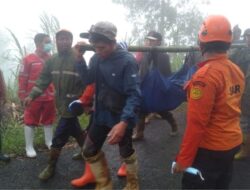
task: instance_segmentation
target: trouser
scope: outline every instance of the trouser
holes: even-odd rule
[[[169,111],[165,110],[167,111],[155,112],[158,114],[162,117],[162,119],[166,120],[171,126],[173,128],[177,128],[177,124],[175,118],[174,120],[173,114]],[[141,112],[140,114],[139,112],[139,119],[138,124],[139,124],[138,128],[140,129],[137,129],[143,131],[145,127],[145,119],[148,114],[148,113]]]
[[[183,175],[182,180],[182,188],[185,189],[228,189],[232,178],[233,166],[234,155],[239,151],[240,147],[241,146],[239,146],[227,151],[213,151],[201,148],[199,148],[196,156],[194,161],[192,165],[192,167],[196,168],[200,170],[205,180],[203,182],[198,175],[193,175],[185,172]]]
[[[88,130],[87,136],[85,142],[84,141],[83,153],[86,158],[95,156],[101,149],[105,141],[107,136],[111,129],[110,127],[104,126],[92,125]],[[133,154],[134,152],[134,150],[132,144],[132,129],[126,129],[125,133],[122,139],[119,143],[119,149],[120,155],[122,158],[126,158]]]
[[[59,149],[60,148],[61,148],[67,143],[70,136],[73,136],[76,140],[80,147],[82,147],[85,139],[85,131],[82,131],[77,117],[72,117],[74,118],[60,118],[58,125],[54,134],[51,147]]]

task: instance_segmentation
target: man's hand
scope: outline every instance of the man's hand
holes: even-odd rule
[[[85,52],[86,51],[82,51],[81,48],[82,45],[87,45],[87,43],[83,41],[79,42],[77,42],[77,43],[73,48],[74,53],[77,60],[80,61],[83,59],[83,55]]]
[[[23,103],[25,107],[29,106],[32,101],[32,98],[28,96],[28,97],[25,98],[23,102]]]
[[[123,121],[120,122],[113,127],[107,136],[108,136],[108,143],[112,145],[119,143],[123,137],[125,133],[125,131],[127,127],[127,123]]]

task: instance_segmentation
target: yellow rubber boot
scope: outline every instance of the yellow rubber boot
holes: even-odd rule
[[[112,183],[108,168],[106,159],[104,154],[102,151],[92,157],[85,158],[85,160],[90,166],[92,172],[96,180],[96,185],[95,189],[98,190],[112,190]]]
[[[87,162],[85,165],[85,170],[83,174],[80,178],[75,179],[71,181],[71,185],[78,188],[83,187],[88,184],[93,183],[95,182],[95,178],[92,172],[89,164]]]
[[[127,172],[127,182],[125,187],[124,190],[139,190],[138,172],[138,165],[136,155],[134,152],[132,155],[127,158],[124,159],[125,164],[126,162]]]

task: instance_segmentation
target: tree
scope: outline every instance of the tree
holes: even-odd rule
[[[153,30],[159,31],[163,35],[166,44],[171,45],[191,45],[196,43],[197,34],[198,30],[203,18],[202,14],[194,4],[194,0],[192,2],[189,0],[147,0],[113,0],[114,3],[120,4],[129,10],[127,17],[129,22],[133,23],[133,28],[132,35],[137,37],[136,43],[140,45],[141,41],[148,31]]]

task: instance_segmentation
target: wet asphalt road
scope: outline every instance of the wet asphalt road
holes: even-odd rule
[[[185,109],[180,109],[174,112],[175,116],[180,127],[180,135],[176,137],[169,136],[170,128],[167,122],[160,120],[153,120],[147,127],[145,131],[145,140],[138,142],[134,144],[138,155],[139,165],[140,189],[179,189],[180,187],[181,175],[172,175],[170,172],[170,168],[172,161],[177,153],[185,125]],[[39,153],[37,159],[14,159],[8,164],[0,164],[0,189],[71,189],[70,180],[80,176],[82,174],[84,165],[82,161],[72,161],[71,156],[78,151],[77,148],[64,148],[58,163],[56,172],[53,178],[46,182],[40,182],[37,176],[42,169],[46,166],[47,156],[47,152]],[[250,161],[237,161],[235,164],[235,171],[231,185],[231,189],[250,189]],[[122,189],[125,184],[125,179],[116,177],[116,172],[121,162],[118,153],[118,147],[116,146],[105,145],[104,148],[111,172],[114,189]],[[89,185],[83,189],[93,189],[95,185]]]

